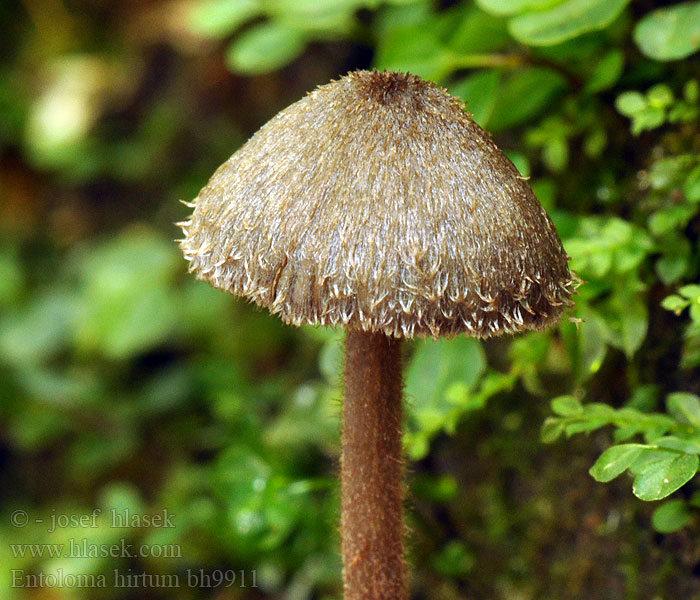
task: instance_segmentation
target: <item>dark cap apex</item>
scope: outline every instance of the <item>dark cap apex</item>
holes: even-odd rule
[[[381,104],[389,104],[398,100],[410,98],[418,98],[427,88],[434,87],[434,85],[408,73],[380,71],[373,71],[369,72],[357,72],[350,75],[356,85],[360,93],[366,96],[367,100],[379,102]]]

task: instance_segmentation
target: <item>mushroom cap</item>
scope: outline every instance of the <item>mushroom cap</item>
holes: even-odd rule
[[[576,281],[568,267],[568,258],[551,221],[519,171],[469,115],[462,102],[440,88],[413,75],[393,72],[356,71],[319,88],[276,115],[214,173],[195,201],[193,216],[181,225],[186,236],[179,242],[192,272],[213,285],[264,306],[290,324],[343,325],[399,337],[455,335],[461,332],[481,337],[547,327],[557,321],[570,303]]]

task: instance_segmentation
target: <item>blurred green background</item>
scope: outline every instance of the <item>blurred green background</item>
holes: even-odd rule
[[[269,118],[311,89],[356,68],[407,70],[437,82],[468,102],[467,108],[518,165],[553,218],[583,284],[571,315],[555,330],[481,342],[467,338],[409,343],[406,374],[410,552],[413,599],[700,599],[700,497],[695,479],[700,451],[700,170],[699,95],[700,4],[625,0],[177,0],[108,2],[104,0],[9,0],[0,7],[0,598],[15,599],[331,599],[340,597],[337,483],[342,335],[330,329],[294,328],[189,276],[175,240],[189,210],[177,201],[193,199],[214,170]],[[140,517],[166,513],[174,527],[139,520],[124,528],[112,527],[111,510]],[[85,556],[114,545],[131,544],[133,556]]]

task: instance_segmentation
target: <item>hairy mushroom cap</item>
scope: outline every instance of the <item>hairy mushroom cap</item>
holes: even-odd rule
[[[264,306],[290,324],[344,325],[399,337],[450,335],[460,333],[482,336],[544,328],[558,320],[568,304],[575,284],[565,252],[550,219],[517,169],[464,109],[463,103],[434,85],[408,73],[358,71],[318,88],[274,117],[218,169],[196,199],[192,217],[181,225],[186,236],[180,245],[195,275],[211,284]]]

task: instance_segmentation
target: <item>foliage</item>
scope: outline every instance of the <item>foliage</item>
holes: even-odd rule
[[[552,409],[556,416],[548,418],[543,425],[542,438],[544,442],[552,443],[562,434],[571,435],[584,432],[590,432],[609,425],[614,427],[616,444],[605,450],[591,468],[589,473],[599,482],[609,482],[628,470],[634,477],[632,489],[635,496],[643,500],[651,501],[664,499],[692,479],[700,465],[700,399],[697,395],[677,392],[669,394],[666,400],[668,414],[647,412],[634,407],[647,405],[645,395],[653,394],[654,390],[640,388],[637,397],[632,399],[630,405],[616,410],[605,404],[593,403],[583,405],[574,396],[563,396],[552,400]],[[691,523],[694,517],[689,507],[697,507],[700,494],[696,494],[688,504],[681,499],[671,501],[660,507],[654,513],[653,524],[657,530],[667,533],[677,530]],[[632,443],[626,441],[636,436],[642,436],[645,443]]]
[[[680,316],[685,309],[689,307],[688,313],[690,318],[690,322],[686,327],[683,346],[683,351],[681,359],[681,366],[688,368],[700,366],[700,287],[696,284],[689,284],[679,288],[678,293],[666,297],[662,302],[662,306]]]
[[[577,433],[590,432],[608,425],[616,427],[615,438],[617,442],[623,442],[637,435],[642,435],[646,443],[621,443],[608,448],[590,469],[590,473],[597,481],[608,482],[620,475],[628,469],[634,476],[633,493],[642,500],[659,500],[665,498],[690,480],[698,470],[700,449],[700,397],[686,393],[673,393],[666,398],[668,414],[646,413],[632,407],[625,407],[617,410],[599,402],[582,405],[574,396],[562,396],[552,401],[552,410],[557,416],[546,419],[542,432],[543,442],[554,442],[563,432],[568,436]]]
[[[658,60],[669,60],[685,58],[700,49],[700,2],[694,1],[659,9],[645,16],[637,25],[634,32],[635,40],[644,54]]]
[[[697,80],[693,79],[688,81],[684,87],[682,100],[675,100],[673,91],[667,84],[657,84],[653,86],[644,94],[637,91],[629,91],[622,94],[616,99],[616,107],[619,112],[632,119],[632,131],[636,136],[646,130],[653,130],[667,123],[692,122],[698,118],[699,85]]]
[[[176,200],[193,198],[215,168],[267,119],[316,85],[355,67],[408,70],[435,81],[463,99],[476,121],[492,133],[531,184],[555,223],[582,283],[572,313],[554,330],[495,340],[457,339],[406,344],[406,441],[412,497],[409,525],[414,535],[415,592],[425,598],[657,598],[698,596],[694,552],[675,552],[687,539],[678,533],[671,553],[662,536],[647,535],[648,524],[665,534],[687,528],[697,538],[700,497],[695,477],[700,453],[700,150],[697,1],[650,8],[647,2],[562,0],[463,0],[443,8],[431,0],[201,0],[107,6],[103,3],[0,4],[4,27],[0,48],[0,380],[1,536],[13,543],[55,543],[84,538],[93,543],[177,544],[181,558],[56,559],[15,555],[9,546],[0,547],[2,597],[39,598],[39,591],[10,588],[11,568],[37,572],[111,573],[113,569],[175,574],[230,565],[257,574],[259,589],[230,588],[231,597],[338,598],[340,567],[336,553],[338,420],[342,380],[342,331],[292,328],[189,277],[173,239],[186,210]],[[86,514],[95,507],[153,513],[165,507],[176,516],[176,528],[113,529],[107,521],[51,533],[34,522],[25,528],[12,527],[8,517],[19,508],[46,522],[54,513]],[[102,590],[50,589],[56,598],[125,598],[134,592],[112,587]],[[138,590],[139,597],[205,598],[222,590],[183,588]],[[535,435],[543,420],[544,441],[571,440],[541,449]],[[649,509],[635,498],[666,501]],[[548,419],[542,398],[554,398]]]

